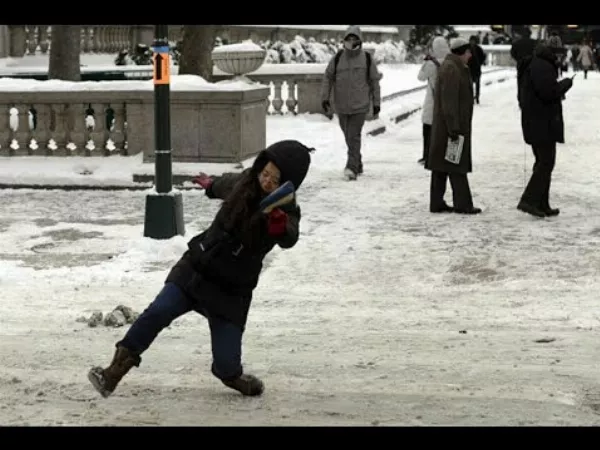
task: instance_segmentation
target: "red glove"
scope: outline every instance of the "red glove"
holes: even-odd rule
[[[213,181],[211,177],[206,174],[201,172],[200,174],[192,178],[192,182],[199,185],[204,189],[208,189],[211,185]]]
[[[281,235],[285,233],[288,217],[286,213],[280,209],[276,208],[268,214],[267,219],[267,226],[268,234],[272,236],[277,236]]]

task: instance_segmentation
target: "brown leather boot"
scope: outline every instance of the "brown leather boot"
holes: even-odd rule
[[[248,374],[243,374],[234,380],[227,381],[222,379],[223,384],[230,388],[236,390],[242,394],[246,396],[257,396],[261,395],[264,391],[264,385],[262,381],[258,378],[252,375]]]
[[[106,369],[99,367],[93,367],[88,373],[88,378],[94,387],[102,396],[106,398],[111,395],[121,380],[133,366],[139,367],[141,360],[140,356],[134,354],[124,347],[117,346],[112,362]]]

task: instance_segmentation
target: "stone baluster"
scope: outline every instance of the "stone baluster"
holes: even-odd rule
[[[103,53],[112,53],[112,40],[112,28],[114,27],[109,26],[105,26],[102,28],[103,42]]]
[[[29,144],[30,140],[29,111],[29,107],[20,103],[14,107],[17,111],[17,126],[13,136],[15,146],[13,155],[17,156],[24,156],[30,154]]]
[[[65,116],[66,104],[51,104],[51,115],[50,138],[47,145],[49,155],[58,156],[64,156],[65,154],[66,137],[65,120]]]
[[[87,114],[93,114],[93,127],[90,131],[88,144],[86,147],[91,150],[96,151],[103,152],[106,142],[106,112],[103,104],[94,103],[88,106]]]
[[[109,29],[111,29],[107,26],[103,26],[99,28],[99,33],[101,37],[101,48],[100,52],[103,53],[109,53],[110,51],[110,40]]]
[[[18,110],[14,104],[10,104],[8,112],[9,120],[9,131],[8,148],[8,152],[9,156],[13,156],[18,148],[18,143],[16,139],[16,134],[18,127]]]
[[[39,32],[39,45],[41,53],[44,54],[44,55],[48,53],[50,45],[49,32],[49,26],[47,25],[40,25],[38,26]]]
[[[38,46],[38,38],[37,34],[38,28],[36,25],[26,25],[27,45],[27,53],[30,55],[34,55]]]
[[[114,53],[118,52],[119,48],[118,47],[119,43],[118,42],[118,28],[115,26],[108,26],[107,29],[107,35],[108,47],[107,52],[110,53]]]
[[[126,119],[126,103],[117,103],[108,106],[112,111],[112,118],[110,126],[107,127],[108,131],[108,137],[106,146],[110,154],[116,154],[127,155],[126,146],[126,131],[125,127]],[[108,122],[108,113],[107,116],[107,126]]]
[[[123,49],[122,42],[122,26],[114,26],[113,29],[113,51],[110,52],[112,53],[116,53],[121,50]]]
[[[129,28],[131,27],[123,26],[119,26],[118,29],[118,37],[117,52],[129,48]]]
[[[47,104],[40,104],[36,106],[31,104],[30,111],[31,115],[30,130],[30,134],[31,138],[29,146],[32,155],[44,156],[48,154],[47,146],[50,134],[49,130],[51,123],[51,105]]]
[[[282,108],[284,103],[282,99],[282,86],[283,82],[279,80],[273,81],[274,87],[274,91],[272,103],[274,109],[273,114],[278,115],[282,115]]]
[[[3,112],[0,116],[0,155],[5,156],[9,155],[10,135],[10,116],[9,111],[11,106],[7,104],[0,104],[0,111]]]
[[[85,111],[84,104],[80,103],[74,103],[69,105],[67,117],[67,148],[72,154],[81,155],[86,155],[86,151],[85,147],[86,141],[85,118]]]
[[[82,53],[89,53],[93,51],[93,46],[92,27],[88,26],[82,26],[81,31],[81,49]]]
[[[99,26],[94,26],[92,27],[93,39],[93,50],[92,48],[93,53],[103,53],[104,51],[104,44],[103,27]]]
[[[288,112],[292,113],[292,114],[296,115],[297,113],[296,109],[297,101],[295,93],[296,89],[296,83],[293,79],[287,81],[287,95],[286,104]]]

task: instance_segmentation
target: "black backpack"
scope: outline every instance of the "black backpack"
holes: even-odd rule
[[[365,51],[366,58],[367,74],[367,78],[369,81],[370,77],[370,70],[372,62],[372,58],[371,54],[367,51]],[[339,50],[334,57],[334,67],[333,78],[335,79],[337,68],[338,63],[341,56],[343,52],[343,50]]]

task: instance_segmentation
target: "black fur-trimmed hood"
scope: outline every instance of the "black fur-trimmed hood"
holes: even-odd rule
[[[298,141],[292,140],[282,140],[271,145],[259,153],[253,164],[252,169],[257,175],[269,161],[274,163],[278,167],[281,172],[281,183],[288,181],[292,182],[297,191],[307,175],[311,161],[310,153],[315,149],[307,147]]]

